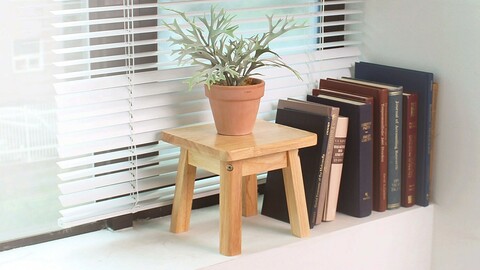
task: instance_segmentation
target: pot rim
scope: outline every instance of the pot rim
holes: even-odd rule
[[[264,96],[265,88],[265,81],[258,79],[254,79],[259,81],[259,83],[250,85],[238,86],[234,86],[212,85],[209,90],[205,84],[205,96],[211,99],[232,100],[245,100],[258,99]]]

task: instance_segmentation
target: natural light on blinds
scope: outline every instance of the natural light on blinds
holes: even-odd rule
[[[287,63],[300,72],[303,81],[298,80],[289,70],[275,69],[262,70],[266,84],[266,92],[262,100],[258,117],[267,120],[273,120],[278,99],[289,97],[304,98],[320,78],[350,75],[349,68],[359,57],[355,36],[359,33],[348,28],[361,22],[355,18],[360,12],[359,1],[164,1],[117,0],[108,2],[90,0],[72,4],[66,1],[63,9],[53,12],[59,21],[54,25],[59,33],[54,39],[58,45],[54,52],[58,57],[55,89],[58,112],[58,150],[61,161],[57,164],[64,170],[59,176],[61,194],[60,199],[64,208],[59,223],[64,228],[171,204],[179,152],[174,146],[158,142],[159,132],[164,129],[213,121],[201,86],[189,91],[183,81],[192,74],[193,67],[180,67],[173,61],[167,41],[169,35],[160,21],[170,21],[177,15],[163,8],[169,8],[184,11],[191,16],[209,11],[211,3],[226,8],[241,25],[238,33],[247,36],[263,31],[267,22],[265,15],[292,16],[309,24],[308,29],[293,31],[272,45]],[[217,193],[218,179],[199,169],[196,178],[206,178],[196,182],[195,197],[202,197]],[[323,26],[346,26],[341,31],[327,32],[320,31]],[[328,11],[325,7],[334,4],[346,4],[344,9]],[[344,19],[328,22],[322,19],[334,15],[345,15]],[[324,42],[325,37],[344,36],[340,41]]]

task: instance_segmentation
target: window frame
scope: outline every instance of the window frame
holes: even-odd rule
[[[107,219],[66,229],[62,229],[51,232],[0,243],[0,251],[6,250],[19,247],[36,244],[86,233],[108,228],[116,230],[133,226],[133,221],[139,219],[155,218],[172,214],[171,213],[171,205],[170,205],[160,207],[126,215]],[[193,209],[218,204],[218,193],[207,197],[195,199],[193,205]],[[330,28],[326,27],[322,29],[318,28],[318,32],[339,31],[338,28]],[[326,7],[344,9],[345,5],[339,4],[341,5],[328,6]],[[332,41],[327,41],[323,40],[325,42],[343,41],[345,39],[342,36]],[[344,20],[343,16],[342,15],[333,20]],[[259,192],[262,193],[263,189],[262,183],[259,187]],[[322,40],[319,38],[317,42],[320,43]],[[325,0],[329,2],[333,0]]]

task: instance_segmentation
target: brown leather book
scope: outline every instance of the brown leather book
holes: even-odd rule
[[[373,192],[373,210],[381,212],[385,211],[387,207],[387,187],[388,155],[387,151],[388,117],[388,101],[389,95],[388,90],[382,88],[357,84],[335,79],[321,79],[319,87],[321,89],[326,89],[373,98],[373,112],[374,116],[373,123]]]
[[[346,99],[354,101],[362,102],[368,104],[374,104],[374,100],[373,97],[369,96],[365,96],[357,95],[349,93],[339,92],[335,90],[323,89],[312,89],[312,95],[316,96],[320,95],[324,95]]]
[[[401,206],[408,207],[415,205],[416,167],[417,132],[418,106],[418,96],[414,93],[403,93],[403,135],[402,156],[403,162],[402,160],[401,202]]]
[[[312,89],[312,94],[313,96],[324,95],[332,97],[340,98],[349,100],[353,101],[362,102],[366,104],[370,104],[374,105],[374,101],[373,97],[369,96],[364,96],[348,93],[340,92],[335,90],[323,89]],[[373,114],[373,110],[372,113],[372,119],[374,118]]]

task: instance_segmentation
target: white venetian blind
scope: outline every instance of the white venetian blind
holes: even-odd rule
[[[349,68],[359,55],[355,38],[358,32],[348,29],[361,21],[355,19],[360,12],[359,1],[220,1],[216,0],[178,1],[121,0],[65,1],[64,8],[53,12],[59,22],[54,24],[60,33],[53,38],[57,43],[57,69],[56,98],[58,109],[58,150],[61,160],[58,164],[64,171],[59,175],[61,192],[60,201],[64,207],[59,223],[63,228],[171,204],[179,152],[177,148],[158,141],[160,130],[212,121],[210,109],[200,86],[188,92],[184,81],[196,67],[180,67],[173,61],[167,41],[169,34],[160,21],[170,21],[177,16],[163,7],[184,11],[190,16],[207,13],[212,3],[234,15],[241,26],[237,33],[247,36],[264,31],[267,27],[266,15],[274,14],[277,18],[287,15],[308,23],[308,28],[294,31],[278,39],[272,46],[288,64],[300,72],[304,81],[298,80],[290,71],[282,69],[262,69],[266,83],[266,92],[260,107],[259,118],[273,121],[278,98],[304,97],[316,84],[319,79],[329,76],[349,76]],[[210,173],[200,170],[196,176],[205,179],[196,181],[195,196],[200,197],[216,194],[218,187],[218,177],[209,177]],[[328,32],[322,31],[327,26],[335,30]]]

